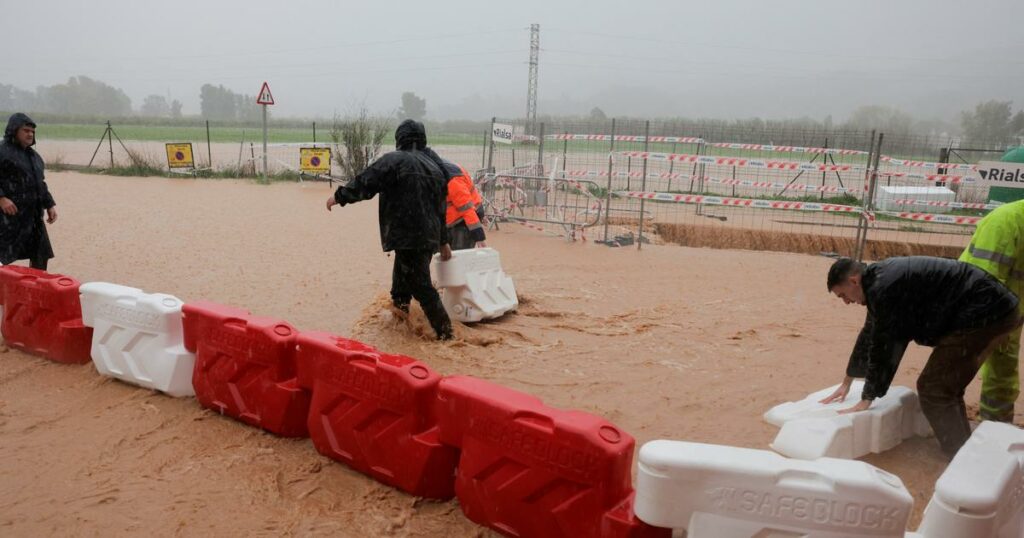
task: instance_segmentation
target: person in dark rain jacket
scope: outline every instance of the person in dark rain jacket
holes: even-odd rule
[[[841,414],[868,409],[874,399],[885,395],[910,341],[934,348],[917,381],[917,388],[922,410],[932,427],[943,451],[951,458],[971,435],[963,397],[966,388],[974,378],[988,353],[1022,324],[1017,297],[995,278],[975,266],[954,260],[919,256],[890,258],[869,266],[845,257],[835,261],[828,274],[828,290],[847,302],[867,306],[867,316],[849,360],[845,378],[836,391],[821,402],[826,403],[844,400],[854,378],[865,378],[861,401]]]
[[[15,113],[9,119],[0,148],[0,263],[6,265],[18,260],[27,259],[33,268],[46,270],[49,259],[54,256],[43,218],[44,210],[47,223],[53,224],[57,218],[56,206],[45,181],[43,160],[32,147],[35,143],[36,124],[24,113]]]
[[[440,251],[441,260],[452,258],[445,223],[445,213],[448,177],[439,165],[440,158],[428,149],[425,128],[421,123],[406,119],[398,127],[395,134],[397,150],[386,154],[371,164],[347,184],[339,187],[326,204],[328,209],[370,199],[379,194],[379,226],[383,251],[395,251],[391,295],[394,306],[407,314],[412,297],[419,302],[438,338],[444,340],[452,338],[452,326],[430,277],[430,263],[433,253]]]

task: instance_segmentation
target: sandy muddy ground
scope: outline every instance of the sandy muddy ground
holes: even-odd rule
[[[326,330],[357,338],[386,350],[418,357],[443,374],[473,374],[536,395],[552,406],[581,409],[607,417],[642,443],[660,437],[766,449],[776,430],[760,419],[769,407],[839,381],[865,311],[828,295],[823,280],[831,259],[806,255],[651,246],[640,250],[567,242],[509,225],[489,235],[523,298],[520,312],[497,322],[458,328],[456,341],[441,344],[424,337],[421,313],[409,326],[395,321],[385,310],[391,260],[379,250],[375,201],[327,212],[325,184],[259,186],[246,181],[108,177],[54,172],[49,180],[61,217],[50,231],[57,255],[50,268],[85,281],[102,280],[176,295],[186,300],[204,299],[245,307],[258,314],[280,317],[305,330]],[[91,365],[66,367],[11,350],[0,354],[0,532],[7,536],[148,534],[179,535],[489,536],[493,534],[464,519],[456,502],[424,502],[379,484],[319,455],[308,440],[284,440],[199,408],[194,399],[175,399],[98,376]],[[915,497],[914,529],[944,463],[933,439],[912,441],[868,461],[901,476]],[[912,386],[926,356],[926,349],[911,347],[895,383]],[[977,402],[977,382],[969,390],[968,402]]]

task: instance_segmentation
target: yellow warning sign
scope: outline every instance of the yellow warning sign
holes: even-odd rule
[[[193,152],[191,143],[165,143],[168,166],[170,169],[181,168],[194,168]]]
[[[300,171],[315,174],[329,174],[331,170],[331,152],[330,148],[312,148],[304,147],[300,149]]]

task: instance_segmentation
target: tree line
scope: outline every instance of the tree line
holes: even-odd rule
[[[134,115],[156,118],[182,118],[182,103],[176,99],[169,100],[162,95],[152,94],[145,97],[137,110],[133,108],[131,99],[120,89],[86,76],[70,77],[66,83],[49,86],[40,86],[33,91],[0,82],[0,111],[15,111],[38,112],[70,117],[80,116],[121,118]],[[201,115],[206,119],[235,122],[253,122],[261,119],[260,106],[256,104],[254,96],[237,93],[221,85],[204,84],[200,89],[200,103]]]

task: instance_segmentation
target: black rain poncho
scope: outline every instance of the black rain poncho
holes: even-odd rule
[[[403,250],[438,250],[440,245],[448,243],[445,215],[447,192],[447,176],[435,161],[433,152],[426,148],[426,137],[423,125],[407,119],[396,130],[397,151],[386,153],[349,182],[336,190],[334,197],[341,206],[369,199],[379,194],[379,222],[381,242],[384,251]]]
[[[10,216],[0,212],[0,263],[5,265],[21,259],[46,260],[54,256],[43,219],[44,210],[54,207],[55,203],[49,191],[45,181],[43,160],[33,148],[22,148],[15,139],[16,132],[25,125],[36,126],[26,114],[16,113],[10,117],[0,149],[0,197],[9,198],[17,207],[18,213]]]

